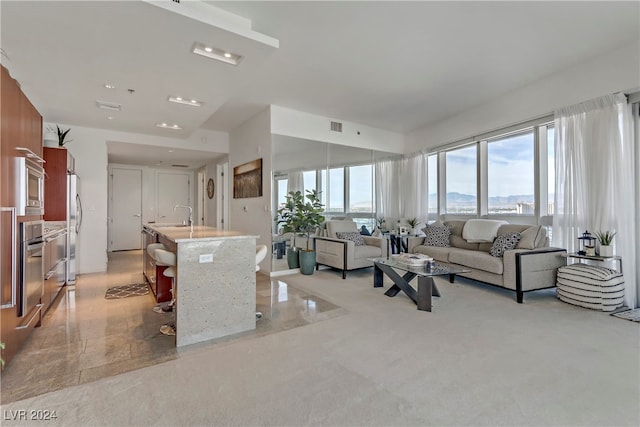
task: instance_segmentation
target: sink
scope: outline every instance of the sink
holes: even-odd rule
[[[162,223],[153,223],[151,224],[147,224],[151,227],[159,228],[178,227],[189,227],[189,225],[183,224]]]

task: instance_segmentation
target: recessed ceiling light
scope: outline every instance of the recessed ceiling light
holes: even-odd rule
[[[168,151],[169,153],[173,153],[175,151],[173,149],[169,149]]]
[[[109,116],[105,118],[108,120],[112,120],[115,118],[113,116]]]
[[[192,53],[193,53],[233,65],[237,65],[242,59],[241,55],[237,54],[213,47],[204,45],[204,44],[196,42],[192,48]]]
[[[116,87],[115,85],[109,84],[104,84],[104,87],[108,89],[115,89]]]
[[[157,123],[156,126],[160,128],[171,129],[176,130],[180,130],[183,128],[176,124],[168,124],[165,122],[161,123]]]
[[[181,104],[194,106],[199,107],[203,105],[204,104],[200,101],[193,99],[185,99],[181,97],[177,97],[169,96],[168,99],[169,102],[172,102]]]

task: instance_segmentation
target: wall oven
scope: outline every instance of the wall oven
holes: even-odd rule
[[[35,319],[39,319],[38,315],[42,307],[41,301],[44,291],[43,255],[45,244],[43,236],[44,221],[39,220],[21,223],[21,268],[19,316],[25,318],[20,327],[25,328]]]
[[[19,190],[18,197],[18,215],[44,215],[44,184],[45,172],[43,166],[44,160],[31,151],[25,148],[17,147],[23,153],[23,157],[17,157],[18,186]]]

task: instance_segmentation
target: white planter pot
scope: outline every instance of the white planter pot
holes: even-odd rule
[[[613,255],[613,246],[609,245],[600,245],[599,255],[602,257],[612,257]]]
[[[56,139],[44,139],[43,142],[43,146],[48,147],[55,147],[55,148],[59,147],[58,140]]]

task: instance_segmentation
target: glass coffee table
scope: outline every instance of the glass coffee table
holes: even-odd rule
[[[443,276],[448,275],[451,283],[453,283],[455,278],[455,274],[469,272],[470,270],[437,263],[433,266],[412,266],[398,261],[392,258],[381,258],[373,259],[374,265],[374,287],[383,287],[383,278],[385,274],[392,280],[394,284],[385,294],[390,297],[395,297],[401,290],[416,303],[418,310],[427,311],[431,312],[432,306],[432,296],[440,296],[439,291],[433,279],[434,276]],[[417,285],[417,291],[409,282],[418,276]],[[397,271],[404,272],[402,276]]]

